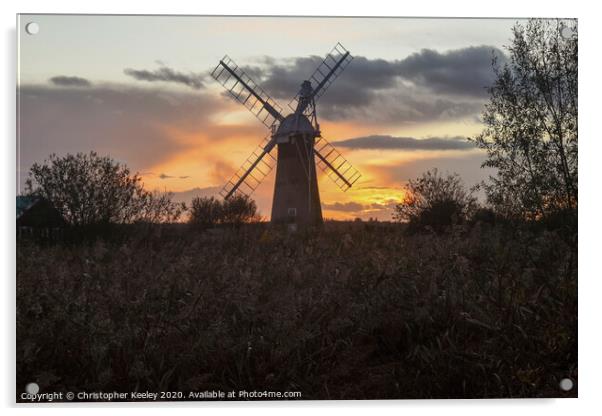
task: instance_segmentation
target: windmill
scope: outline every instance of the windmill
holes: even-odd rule
[[[316,113],[316,102],[343,71],[353,58],[341,44],[337,43],[309,78],[302,82],[300,90],[288,105],[293,112],[284,117],[281,107],[238,66],[226,55],[211,74],[229,93],[232,97],[252,112],[269,130],[268,134],[221,190],[220,195],[226,199],[238,194],[249,196],[276,165],[276,176],[271,217],[272,223],[293,223],[301,225],[314,225],[323,222],[316,173],[316,159],[318,165],[343,192],[347,191],[362,176],[321,134]]]

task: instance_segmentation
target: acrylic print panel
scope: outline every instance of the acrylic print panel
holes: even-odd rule
[[[577,21],[569,19],[499,19],[22,15],[18,19],[17,299],[16,398],[18,402],[504,398],[577,397]]]

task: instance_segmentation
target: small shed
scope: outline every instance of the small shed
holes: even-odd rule
[[[66,226],[66,221],[58,210],[53,206],[51,202],[44,198],[36,196],[16,196],[16,219],[17,233],[19,237],[26,236],[30,236],[48,238],[53,238],[58,237],[62,228]]]

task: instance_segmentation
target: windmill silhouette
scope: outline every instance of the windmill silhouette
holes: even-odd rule
[[[220,195],[226,199],[238,194],[249,196],[276,165],[276,176],[271,217],[272,223],[293,223],[301,225],[315,225],[323,222],[316,173],[316,163],[344,193],[360,178],[361,174],[321,135],[316,113],[316,102],[353,59],[351,54],[338,42],[309,78],[302,82],[300,90],[288,105],[293,112],[283,117],[281,107],[239,67],[226,55],[211,74],[234,98],[248,109],[270,130],[268,134],[221,190]],[[276,146],[278,155],[273,155]]]

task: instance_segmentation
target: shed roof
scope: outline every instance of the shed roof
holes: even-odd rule
[[[16,196],[16,218],[19,218],[28,210],[41,200],[39,197],[33,196]]]

